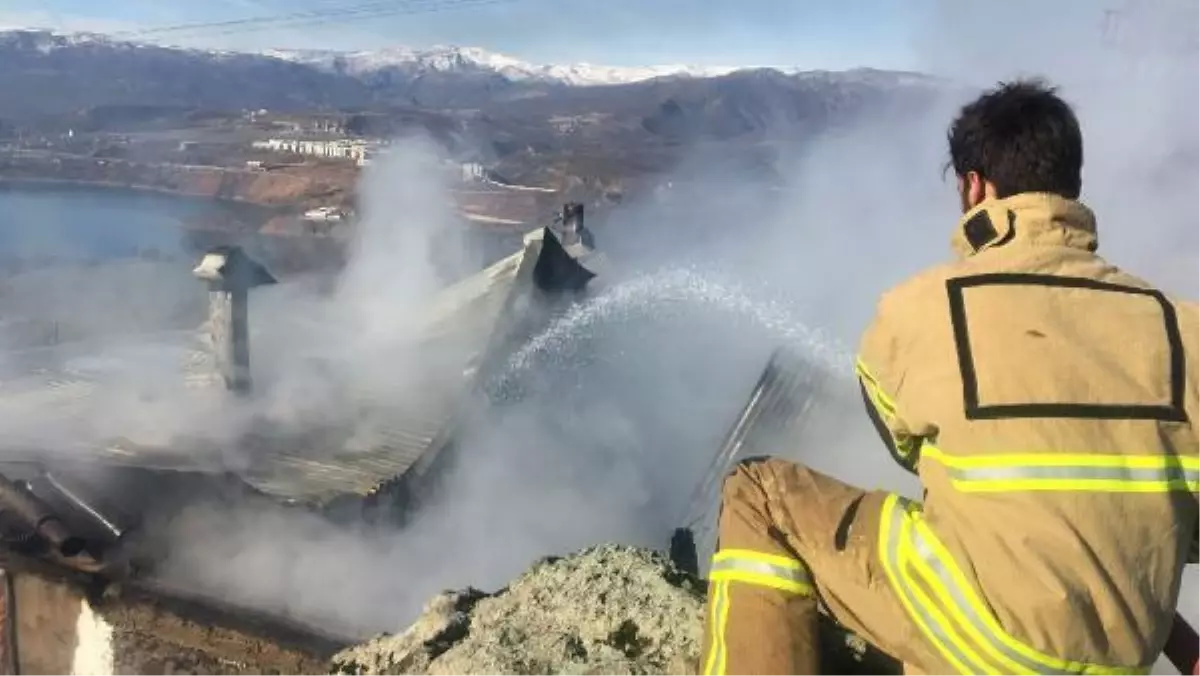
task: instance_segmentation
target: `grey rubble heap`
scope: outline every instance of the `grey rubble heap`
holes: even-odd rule
[[[538,562],[506,588],[491,595],[474,589],[442,593],[427,604],[417,621],[401,634],[384,635],[334,655],[331,672],[346,674],[697,674],[702,646],[705,582],[675,567],[665,555],[645,549],[611,544],[586,549],[563,558],[546,558]],[[894,664],[869,650],[861,640],[826,624],[822,636],[831,662],[823,673],[897,673]]]

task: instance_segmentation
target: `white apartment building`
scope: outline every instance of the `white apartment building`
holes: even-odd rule
[[[353,140],[347,139],[322,140],[284,139],[275,138],[251,143],[253,148],[274,152],[295,154],[326,158],[345,159],[356,161],[360,164],[365,164],[368,158],[380,144],[376,141]]]
[[[481,182],[485,180],[487,176],[486,170],[482,164],[473,162],[461,163],[461,179],[463,183],[476,182]]]

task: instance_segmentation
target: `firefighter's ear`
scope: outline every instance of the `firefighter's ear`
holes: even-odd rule
[[[968,171],[964,177],[962,187],[964,212],[974,208],[987,199],[995,195],[995,188],[976,171]]]

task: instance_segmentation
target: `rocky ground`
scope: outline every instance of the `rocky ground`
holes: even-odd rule
[[[565,558],[551,558],[540,561],[508,587],[491,595],[472,589],[445,593],[432,600],[409,630],[397,635],[385,635],[343,651],[334,656],[330,671],[345,674],[696,674],[701,650],[705,593],[705,582],[676,568],[666,556],[652,551],[616,545],[589,548]],[[894,664],[865,648],[861,641],[836,630],[825,631],[826,651],[831,661],[825,673],[897,673]]]

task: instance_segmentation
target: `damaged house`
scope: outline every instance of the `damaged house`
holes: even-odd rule
[[[486,385],[513,349],[588,291],[600,263],[584,224],[582,205],[568,204],[554,224],[527,234],[519,251],[442,290],[414,321],[420,345],[438,345],[427,376],[442,386],[425,389],[419,405],[399,406],[367,397],[351,400],[385,422],[365,437],[350,424],[286,432],[269,425],[251,425],[226,447],[211,441],[166,448],[115,437],[5,451],[0,462],[0,671],[11,673],[326,673],[329,656],[357,637],[333,636],[285,618],[263,614],[167,585],[155,576],[155,565],[162,557],[162,534],[178,511],[200,502],[260,502],[277,508],[316,511],[332,519],[382,519],[401,522],[436,476],[453,460],[456,432],[476,406],[498,395]],[[179,377],[234,402],[252,392],[254,289],[277,283],[271,273],[236,246],[208,251],[192,273],[207,287],[209,315],[202,342]],[[65,425],[79,402],[106,396],[103,384],[77,372],[62,373],[49,366],[0,383],[0,411],[11,418],[29,410],[60,412]]]

